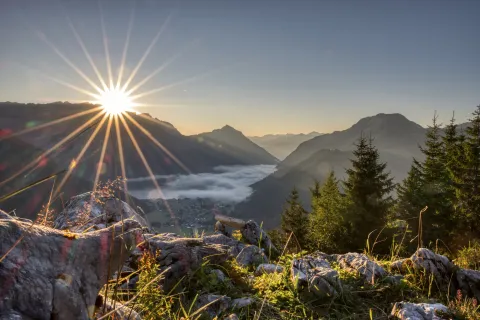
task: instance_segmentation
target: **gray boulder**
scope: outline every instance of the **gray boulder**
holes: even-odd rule
[[[105,229],[86,233],[74,233],[61,231],[12,219],[0,219],[0,319],[16,318],[21,319],[87,319],[93,316],[95,302],[99,291],[109,278],[124,262],[141,237],[141,226],[137,221],[127,220]]]
[[[436,303],[432,304],[422,303],[417,304],[413,303],[403,302],[399,302],[395,304],[390,316],[403,320],[436,320],[449,319],[447,318],[443,318],[437,313],[447,312],[448,308],[442,304]]]
[[[55,216],[54,225],[55,229],[65,230],[68,229],[74,232],[82,232],[86,230],[98,230],[115,223],[128,219],[136,220],[142,226],[146,228],[151,228],[145,217],[139,214],[126,203],[116,198],[96,197],[92,198],[92,192],[88,192],[71,198],[66,204],[64,210]]]
[[[277,256],[279,253],[277,249],[273,244],[270,238],[266,232],[253,220],[248,220],[245,224],[241,230],[241,233],[246,242],[252,245],[259,246],[264,249],[267,255]]]
[[[394,262],[395,269],[405,272],[407,270],[407,266],[433,276],[438,287],[443,290],[452,294],[455,294],[459,290],[466,296],[474,297],[480,301],[480,271],[460,268],[456,266],[445,256],[437,254],[430,250],[425,248],[419,248],[409,259],[405,259]]]
[[[165,271],[163,279],[161,280],[163,288],[167,291],[178,283],[179,280],[185,276],[187,276],[197,269],[206,261],[208,261],[213,264],[221,264],[229,258],[228,249],[224,246],[216,244],[207,244],[202,238],[171,238],[166,240],[152,236],[146,239],[146,248],[153,253],[159,253],[156,259],[160,267],[161,271]]]
[[[382,267],[375,262],[369,259],[365,254],[355,253],[346,253],[348,254],[334,255],[341,268],[351,271],[358,272],[368,283],[373,284],[378,280],[386,276],[387,274],[383,267]]]
[[[292,261],[291,272],[291,280],[297,291],[305,293],[312,293],[321,300],[328,299],[332,299],[338,296],[342,290],[342,286],[340,281],[338,272],[331,268],[330,262],[325,258],[328,256],[322,253],[317,253],[312,255],[308,255]]]
[[[244,308],[250,306],[255,303],[255,299],[249,297],[245,297],[243,298],[238,298],[231,301],[230,307],[234,309],[239,309]]]
[[[210,294],[205,294],[198,297],[196,305],[197,305],[197,310],[202,309],[202,313],[207,313],[212,319],[229,309],[231,302],[231,298],[227,296],[218,295]]]
[[[268,263],[268,259],[260,248],[256,246],[252,245],[248,245],[243,248],[236,258],[237,263],[242,266],[246,267],[247,266],[257,266],[263,263]]]
[[[102,305],[98,307],[94,317],[99,318],[103,316],[107,316],[107,319],[124,320],[142,320],[142,318],[137,312],[130,308],[117,301],[107,300],[108,301],[103,301]]]

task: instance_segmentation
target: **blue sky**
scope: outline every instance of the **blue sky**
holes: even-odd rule
[[[479,1],[470,0],[450,1],[357,1],[215,0],[138,1],[101,0],[113,72],[117,74],[133,7],[135,16],[127,56],[125,81],[169,15],[169,22],[132,82],[137,83],[173,56],[181,54],[175,61],[145,84],[139,91],[146,91],[188,79],[192,80],[140,99],[142,103],[154,105],[140,110],[172,123],[183,132],[189,134],[210,130],[229,124],[249,135],[310,131],[329,132],[347,128],[360,118],[380,113],[398,112],[423,125],[428,125],[436,109],[445,123],[455,109],[458,120],[463,122],[480,102],[480,40]],[[99,83],[68,23],[69,18],[105,78],[108,74],[102,37],[99,0],[3,0],[0,5],[0,100],[28,102],[43,102],[63,100],[90,100],[88,96],[45,78],[44,74],[90,90],[89,85],[41,39],[40,32],[88,76]]]

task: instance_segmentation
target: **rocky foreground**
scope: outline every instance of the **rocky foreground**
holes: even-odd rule
[[[0,319],[175,319],[297,319],[334,318],[339,319],[345,316],[332,314],[332,305],[349,310],[365,295],[365,302],[389,299],[393,292],[402,292],[393,297],[400,299],[387,304],[388,313],[373,302],[370,308],[381,314],[374,319],[451,319],[453,313],[448,306],[432,299],[425,301],[405,288],[405,278],[415,275],[431,284],[431,290],[474,298],[480,301],[480,271],[458,268],[448,258],[421,247],[409,258],[387,264],[375,261],[363,254],[351,253],[330,255],[319,252],[286,258],[281,249],[275,247],[267,234],[253,221],[244,221],[218,215],[215,234],[194,238],[185,238],[173,233],[153,234],[141,209],[135,210],[122,201],[112,198],[95,198],[88,193],[73,197],[51,223],[34,222],[11,216],[0,210]],[[155,276],[145,284],[147,266],[143,263],[146,255],[154,257]],[[145,296],[159,306],[154,312],[147,313],[145,306]],[[186,311],[161,312],[161,308],[179,308],[178,303],[187,303]],[[372,315],[352,312],[351,319],[370,319]],[[299,306],[313,312],[303,316],[293,315]],[[237,229],[242,237],[229,235],[226,227]],[[171,304],[164,304],[178,295],[184,297]],[[162,290],[147,295],[155,286]]]

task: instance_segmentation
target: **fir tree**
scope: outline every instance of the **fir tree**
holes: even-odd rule
[[[434,242],[438,239],[445,238],[448,233],[452,231],[451,224],[453,220],[452,192],[449,173],[446,161],[447,157],[444,140],[441,135],[441,129],[437,121],[437,115],[435,114],[432,125],[427,129],[425,147],[420,148],[425,157],[425,159],[421,167],[422,175],[423,189],[421,193],[424,199],[424,204],[428,206],[428,209],[423,216],[423,241],[427,244]],[[453,135],[453,128],[449,128],[449,148],[451,148],[454,142],[450,140],[455,139]]]
[[[480,233],[480,104],[473,113],[473,117],[470,124],[466,130],[465,139],[463,143],[463,153],[457,163],[459,170],[457,177],[457,199],[461,214],[461,223],[466,230],[474,234]]]
[[[311,189],[310,187],[311,201],[312,212],[315,212],[318,207],[319,204],[318,203],[321,196],[321,185],[319,181],[318,180],[314,180],[314,185]]]
[[[296,244],[302,249],[306,246],[306,240],[308,225],[308,212],[304,209],[299,200],[299,196],[298,192],[295,187],[291,192],[290,197],[287,201],[288,206],[284,210],[281,217],[281,227],[285,234],[290,235],[290,233],[294,233],[293,234],[290,247]]]
[[[410,227],[410,230],[413,230],[415,234],[418,226],[418,217],[419,213],[426,205],[424,196],[423,195],[423,180],[421,164],[414,158],[413,162],[406,178],[396,187],[397,191],[396,215],[392,219],[399,219],[407,221]]]
[[[352,168],[347,170],[347,179],[344,183],[348,204],[348,209],[346,219],[349,224],[350,241],[353,249],[360,249],[362,244],[364,244],[370,232],[376,230],[378,233],[386,223],[387,218],[392,207],[393,201],[390,194],[395,188],[389,173],[385,171],[386,167],[386,163],[380,163],[378,150],[373,146],[371,137],[368,141],[363,135],[359,139],[356,145],[356,149],[353,153],[355,158],[351,160]]]
[[[342,250],[345,236],[345,229],[343,217],[345,209],[345,202],[339,189],[338,182],[332,170],[327,179],[319,191],[320,196],[316,200],[316,205],[312,210],[310,217],[310,242],[312,249],[330,253],[338,252]],[[318,188],[316,184],[314,189]]]

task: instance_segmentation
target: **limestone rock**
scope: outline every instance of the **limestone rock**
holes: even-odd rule
[[[231,298],[226,296],[210,294],[205,294],[198,297],[197,304],[197,309],[204,308],[204,312],[208,314],[212,318],[213,318],[226,311],[230,306],[231,302]]]
[[[88,192],[71,198],[66,204],[64,210],[55,216],[54,224],[54,228],[62,230],[68,229],[75,232],[81,232],[87,230],[98,230],[104,228],[108,225],[127,219],[132,219],[137,221],[142,227],[149,228],[150,226],[146,219],[140,214],[139,214],[126,203],[116,198],[104,198],[100,197],[92,198],[92,193]]]
[[[162,271],[166,270],[162,284],[167,291],[175,285],[181,278],[190,274],[197,269],[207,260],[213,264],[220,264],[230,258],[226,247],[218,244],[206,244],[202,238],[174,238],[170,240],[163,240],[154,236],[146,239],[147,249],[154,253],[160,253],[156,258]]]
[[[0,258],[5,257],[0,264],[0,319],[16,318],[31,319],[86,319],[93,316],[95,302],[100,289],[111,275],[121,266],[141,236],[141,226],[137,221],[127,220],[102,230],[80,234],[61,231],[12,219],[0,219]],[[19,243],[14,245],[20,239]]]
[[[359,273],[368,283],[374,284],[378,280],[386,276],[387,272],[379,265],[375,262],[369,259],[365,254],[355,253],[346,253],[348,254],[337,255],[336,257],[337,261],[343,269],[351,271],[355,271]]]
[[[460,269],[455,272],[456,286],[456,290],[461,290],[463,294],[467,296],[474,297],[480,302],[480,271],[467,269]]]
[[[222,234],[216,234],[214,235],[204,236],[203,239],[205,243],[210,244],[215,244],[223,246],[227,251],[230,256],[234,258],[238,256],[238,255],[246,245],[243,243],[235,239],[229,237]]]
[[[227,277],[224,272],[218,269],[214,269],[210,271],[212,272],[211,273],[215,275],[216,279],[220,282],[224,282],[227,281]]]
[[[234,299],[231,303],[231,308],[235,309],[239,309],[247,307],[255,303],[255,299],[248,297],[244,297],[246,298],[242,298]]]
[[[100,317],[107,314],[110,316],[106,319],[125,320],[142,320],[142,318],[137,312],[130,308],[117,301],[107,300],[102,305],[97,308],[96,317]]]
[[[297,291],[306,293],[310,292],[321,299],[332,299],[338,295],[342,289],[342,288],[338,273],[336,270],[332,269],[330,264],[327,260],[325,255],[321,253],[316,253],[318,254],[308,255],[292,261],[291,273],[292,281]]]
[[[243,248],[236,258],[237,263],[242,266],[256,266],[263,263],[268,263],[268,259],[262,251],[261,249],[256,246],[252,245],[250,245]]]
[[[274,256],[278,255],[279,253],[277,249],[273,244],[270,238],[266,232],[253,220],[248,220],[245,224],[241,230],[242,236],[249,244],[259,246],[264,249],[267,255],[271,254]]]
[[[274,264],[260,264],[255,271],[255,275],[258,276],[262,275],[263,274],[282,273],[284,270],[282,266]]]
[[[399,302],[395,304],[393,309],[391,313],[392,316],[402,320],[438,320],[445,319],[438,315],[437,314],[438,311],[443,312],[447,312],[448,308],[442,304],[437,303],[433,304],[421,303],[417,304],[405,302]]]

